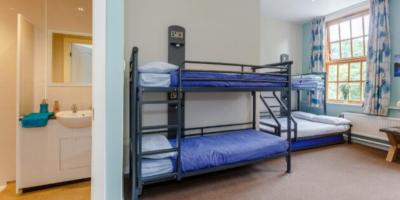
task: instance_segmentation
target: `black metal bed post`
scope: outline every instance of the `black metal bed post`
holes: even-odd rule
[[[287,154],[286,158],[287,166],[287,173],[290,173],[291,171],[291,145],[292,147],[291,138],[291,109],[292,111],[291,102],[291,95],[292,85],[291,68],[292,64],[290,63],[287,64],[288,82],[288,88],[287,107],[287,131],[288,129],[287,135],[288,145],[289,145]]]
[[[177,170],[177,180],[180,181],[182,177],[181,162],[181,135],[184,128],[182,122],[184,117],[182,117],[182,100],[183,102],[182,93],[183,89],[182,88],[182,68],[183,68],[185,64],[183,64],[183,65],[179,67],[179,80],[177,92],[178,108],[177,106],[178,122],[177,131],[176,138],[177,136],[176,142],[177,140],[176,144],[178,149],[177,156],[177,164],[176,162]]]
[[[251,92],[252,98],[252,111],[253,109],[252,116],[252,127],[255,131],[256,127],[256,108],[257,110],[256,103],[256,92],[254,91]],[[252,72],[255,73],[256,71],[256,69],[252,68]],[[243,66],[242,68],[242,73],[243,71]]]

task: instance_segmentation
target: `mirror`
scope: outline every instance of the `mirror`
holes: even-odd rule
[[[92,78],[92,37],[86,35],[72,34],[57,32],[50,32],[51,42],[51,51],[50,79],[51,79],[50,83],[57,84],[84,84],[86,85],[91,84]]]

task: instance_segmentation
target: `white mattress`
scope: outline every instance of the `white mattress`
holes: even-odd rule
[[[168,159],[143,159],[142,162],[142,177],[147,177],[164,174],[171,173],[173,172],[173,165],[171,159],[167,158]]]
[[[140,86],[145,87],[169,87],[171,83],[171,78],[170,74],[164,74],[146,73],[140,73],[139,76],[139,82]]]
[[[347,131],[350,127],[349,125],[338,125],[326,124],[297,118],[293,118],[296,120],[297,124],[297,137],[300,138],[304,138],[320,136],[343,132]],[[286,117],[284,118],[279,118],[278,121],[280,122],[281,126],[281,130],[287,131],[287,119]],[[268,124],[277,125],[275,121],[271,118],[272,119],[266,118],[262,119],[261,118],[261,122],[268,123]],[[265,130],[270,132],[274,132],[274,128],[273,128],[260,124],[260,129]],[[287,133],[285,132],[280,135],[284,138],[287,138]],[[294,125],[292,121],[292,123],[291,128],[294,129]],[[292,137],[294,137],[294,132],[292,132]]]

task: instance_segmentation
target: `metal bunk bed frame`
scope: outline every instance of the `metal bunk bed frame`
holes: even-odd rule
[[[244,128],[219,131],[212,131],[208,132],[204,130],[210,129],[251,125],[251,129],[256,129],[256,92],[267,91],[291,91],[291,71],[292,61],[270,64],[261,66],[231,63],[192,61],[185,61],[179,68],[179,86],[165,88],[143,87],[138,84],[138,57],[139,49],[135,46],[132,50],[130,65],[130,156],[130,162],[131,180],[134,181],[132,191],[135,191],[136,195],[132,195],[132,199],[137,199],[142,192],[143,185],[156,183],[175,179],[179,181],[183,178],[229,169],[279,157],[286,156],[286,172],[290,174],[291,168],[291,137],[288,137],[289,146],[286,152],[265,157],[260,159],[231,164],[183,173],[181,163],[181,138],[196,135],[214,134],[227,131],[240,130]],[[252,122],[229,124],[190,128],[185,128],[184,123],[184,109],[182,106],[182,99],[186,92],[251,92],[252,96]],[[198,64],[239,67],[241,71],[228,71],[224,70],[216,71],[202,71],[209,72],[247,74],[269,74],[287,76],[287,81],[274,81],[235,79],[223,79],[223,81],[270,82],[286,83],[286,87],[268,87],[264,88],[260,87],[182,87],[182,81],[191,81],[195,80],[208,81],[220,81],[219,79],[203,78],[182,78],[182,73],[187,71],[194,72],[198,72],[203,70],[193,70],[185,69],[185,64]],[[171,104],[176,105],[178,122],[177,124],[170,124],[158,126],[142,126],[142,109],[144,104]],[[171,152],[177,152],[176,158],[176,168],[175,172],[162,175],[158,175],[150,177],[142,177],[141,164],[143,155],[152,155]],[[174,148],[147,152],[142,152],[142,134],[166,133],[172,129],[176,130],[176,144]],[[177,100],[147,101],[143,100],[143,94],[147,92],[175,92],[177,96]],[[266,68],[280,70],[274,73],[257,73],[257,69],[264,69]],[[185,131],[192,131],[199,130],[196,134],[185,135]],[[286,107],[291,108],[290,97]],[[291,116],[291,109],[288,108],[288,116]],[[245,70],[251,68],[251,73]],[[290,122],[287,127],[291,127]]]
[[[273,111],[272,108],[277,107],[281,108],[285,113],[287,109],[282,101],[278,96],[274,90],[273,93],[273,97],[259,95],[262,101],[267,110],[266,112],[261,112],[261,116],[266,114],[274,120],[277,125],[269,124],[261,122],[260,123],[265,126],[270,126],[268,127],[274,128],[274,135],[281,136],[282,131],[280,123],[278,120],[279,117],[285,117],[283,116],[279,116],[274,113],[277,111]],[[322,89],[300,88],[291,88],[291,91],[296,91],[297,101],[297,108],[291,111],[301,111],[301,91],[316,91],[318,90],[323,92],[323,114],[326,115],[327,113],[327,109],[326,86],[326,72],[312,72],[299,75],[293,75],[298,76],[317,75],[321,76],[324,85]],[[292,122],[294,126],[292,130],[294,138],[293,137],[292,142],[298,141],[298,124],[294,118],[290,116]],[[346,134],[348,138],[348,144],[352,144],[352,139],[351,130],[352,126],[350,124],[350,129],[345,132],[341,132],[330,134],[324,136],[331,136],[343,134]],[[271,98],[277,100],[280,106],[270,106],[266,100],[266,98]],[[312,136],[314,137],[300,138],[301,139],[308,139],[319,138],[322,136]],[[315,148],[319,146],[315,146],[310,148]],[[289,127],[288,130],[284,131],[285,132],[289,131]],[[337,144],[336,142],[331,144]],[[320,146],[325,146],[324,144]],[[287,95],[290,96],[292,95]],[[283,112],[278,112],[281,113]],[[305,149],[300,149],[303,150]]]

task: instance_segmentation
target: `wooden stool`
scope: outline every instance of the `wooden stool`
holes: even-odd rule
[[[389,141],[390,146],[389,149],[386,160],[388,162],[394,162],[396,159],[400,150],[400,127],[391,127],[393,128],[388,128],[380,129],[380,131],[386,133]]]

